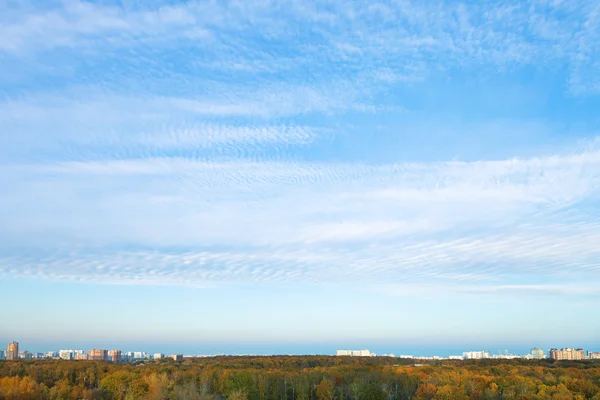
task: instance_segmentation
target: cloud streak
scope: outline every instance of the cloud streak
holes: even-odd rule
[[[71,0],[37,8],[22,4],[5,6],[4,19],[0,33],[0,50],[10,56],[24,57],[41,52],[59,52],[74,48],[84,48],[88,56],[102,56],[106,49],[139,49],[142,54],[149,48],[164,48],[175,42],[212,54],[208,60],[201,57],[191,57],[196,65],[213,66],[219,71],[228,68],[251,71],[296,71],[304,66],[317,65],[340,77],[348,71],[370,74],[377,66],[384,67],[384,82],[395,76],[402,80],[420,78],[444,68],[488,65],[509,68],[524,64],[535,65],[541,60],[567,65],[570,71],[569,83],[574,92],[594,91],[598,88],[593,72],[599,61],[592,49],[598,40],[598,7],[594,2],[582,1],[574,8],[562,2],[510,2],[494,6],[473,3],[445,2],[427,5],[410,2],[355,2],[349,4],[335,0],[309,5],[296,1],[254,2],[250,4],[235,2],[188,2],[182,5],[140,6],[118,7]],[[163,72],[176,73],[172,65],[160,65]]]
[[[575,294],[568,286],[598,278],[600,158],[595,96],[597,88],[598,5],[592,2],[506,2],[497,5],[455,2],[424,4],[402,1],[364,2],[238,1],[194,2],[176,5],[141,4],[120,6],[71,0],[38,4],[0,2],[0,266],[3,276],[109,283],[189,285],[193,286],[343,281],[350,284],[402,282],[424,288],[451,281],[461,292],[510,294],[524,291]],[[471,155],[463,158],[447,148],[453,144]],[[492,152],[503,144],[505,156]]]
[[[13,257],[4,258],[5,274],[79,280],[185,284],[199,285],[238,282],[325,281],[344,272],[340,280],[382,282],[391,279],[415,280],[438,279],[462,280],[471,278],[489,280],[513,276],[592,278],[600,273],[598,249],[600,222],[583,211],[578,204],[597,198],[600,185],[600,155],[593,149],[589,152],[523,160],[479,162],[416,163],[373,166],[346,164],[195,161],[171,158],[3,167],[0,174],[8,185],[2,200],[2,225],[6,227],[2,240],[10,247],[25,241],[51,246],[76,240],[82,244],[69,258],[60,250],[48,252],[50,258],[37,263]],[[112,252],[108,249],[124,244],[145,250]]]

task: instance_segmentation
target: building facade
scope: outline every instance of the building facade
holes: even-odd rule
[[[463,359],[485,359],[490,358],[490,354],[489,351],[470,351],[468,352],[463,352]]]
[[[104,361],[108,360],[108,352],[107,350],[99,349],[93,349],[88,351],[88,360],[103,361]]]
[[[119,350],[111,350],[109,351],[108,352],[108,359],[111,361],[116,362],[120,362],[121,360],[121,351]]]
[[[600,359],[600,352],[596,352],[588,351],[588,359]]]
[[[148,359],[150,358],[150,354],[146,352],[136,351],[132,353],[133,355],[132,359],[138,360],[139,359]]]
[[[6,359],[9,360],[18,360],[19,356],[19,343],[14,341],[8,345],[6,353]]]
[[[183,361],[183,355],[181,354],[175,354],[173,355],[172,356],[173,360],[178,361]]]
[[[368,357],[375,356],[375,354],[371,353],[369,350],[365,349],[363,350],[337,350],[336,353],[337,356],[349,356]]]
[[[534,349],[531,349],[530,353],[533,359],[544,359],[545,357],[544,351],[542,349],[536,348],[532,348]]]
[[[582,360],[585,358],[584,349],[562,348],[564,349],[551,349],[549,354],[551,359],[558,360]]]
[[[86,353],[82,350],[79,350],[67,349],[65,350],[59,350],[58,354],[61,359],[66,360],[75,360],[77,355]]]

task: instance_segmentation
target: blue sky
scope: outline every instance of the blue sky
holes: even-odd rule
[[[414,2],[408,1],[135,1],[0,1],[0,303],[7,305],[0,326],[0,341],[17,340],[32,350],[59,347],[136,347],[204,353],[231,352],[332,353],[337,348],[350,346],[395,353],[446,352],[477,348],[527,350],[530,346],[600,348],[598,310],[600,295],[600,4],[593,1]]]

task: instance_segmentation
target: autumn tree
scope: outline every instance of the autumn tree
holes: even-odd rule
[[[316,391],[317,397],[318,400],[333,400],[334,394],[334,388],[332,383],[329,379],[323,378],[322,380],[317,387]]]

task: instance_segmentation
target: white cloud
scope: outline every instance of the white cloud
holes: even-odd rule
[[[262,147],[274,154],[288,146],[303,146],[332,135],[328,129],[311,126],[301,126],[285,121],[273,121],[271,117],[289,113],[302,112],[297,106],[302,103],[306,112],[317,111],[326,111],[331,107],[346,107],[348,102],[342,105],[340,97],[330,103],[327,97],[323,97],[321,102],[313,102],[294,95],[276,91],[262,101],[259,96],[253,100],[248,99],[207,99],[200,102],[195,100],[151,97],[98,96],[64,95],[38,95],[31,99],[6,101],[1,104],[3,111],[0,115],[0,128],[5,134],[0,137],[0,154],[6,159],[18,160],[42,154],[51,154],[56,159],[83,159],[94,158],[104,154],[117,158],[144,155],[161,156],[166,152],[174,150],[201,151],[197,156],[220,155],[240,156]],[[259,116],[259,119],[232,122],[232,118],[239,117],[250,118]]]
[[[325,68],[338,79],[352,67],[352,71],[372,75],[374,70],[385,68],[373,74],[388,82],[420,79],[425,74],[452,66],[484,68],[508,68],[525,64],[546,68],[550,62],[568,64],[570,72],[570,84],[575,92],[596,90],[598,85],[593,74],[599,60],[593,49],[598,40],[598,5],[593,2],[577,2],[577,7],[560,4],[544,4],[538,1],[499,4],[453,3],[418,4],[413,2],[354,2],[350,4],[336,0],[311,4],[297,1],[252,2],[244,5],[239,2],[192,2],[155,8],[105,6],[73,0],[53,6],[43,7],[20,6],[7,9],[0,28],[0,51],[21,56],[45,50],[55,51],[65,48],[84,47],[89,54],[103,55],[105,49],[139,48],[150,44],[153,49],[186,40],[207,52],[208,59],[196,59],[196,65],[213,65],[220,70],[227,70],[238,65],[247,70],[280,71],[306,66]],[[260,43],[274,38],[286,41],[288,51],[265,52]],[[312,33],[310,43],[301,38],[304,31],[298,27],[308,25]],[[212,106],[212,112],[231,112],[235,110]],[[421,72],[407,74],[417,64]],[[345,67],[337,70],[335,66],[339,60]],[[163,71],[171,69],[165,64]]]
[[[33,6],[23,3],[0,13],[0,60],[6,69],[24,69],[0,106],[0,243],[0,271],[15,276],[153,284],[158,283],[200,285],[220,283],[344,280],[381,282],[408,280],[492,281],[537,274],[551,281],[565,276],[580,279],[598,278],[600,230],[596,207],[600,185],[600,154],[596,145],[573,154],[472,162],[365,163],[305,161],[332,158],[303,154],[304,147],[339,133],[370,111],[392,110],[375,99],[390,87],[408,86],[433,74],[456,68],[481,71],[527,66],[567,65],[571,89],[578,93],[595,91],[598,56],[592,51],[598,40],[598,6],[584,2],[580,7],[536,1],[503,5],[393,2],[195,2],[158,8],[146,6],[117,7],[70,0],[58,4]],[[447,134],[469,142],[488,137],[532,135],[547,127],[517,123]],[[425,124],[420,131],[404,125],[399,131],[440,137],[447,132]],[[503,292],[531,287],[495,281],[481,290]],[[12,246],[30,246],[31,257],[13,255]],[[327,129],[316,124],[334,115],[341,117]],[[553,282],[535,287],[558,291]],[[51,79],[58,68],[61,82]],[[77,247],[69,253],[64,243]]]
[[[512,275],[525,276],[537,274],[550,280],[563,276],[596,278],[600,270],[600,222],[575,204],[596,199],[600,185],[600,154],[593,150],[584,153],[521,160],[373,165],[276,162],[206,161],[170,158],[2,167],[0,173],[6,192],[0,200],[0,222],[5,228],[2,239],[6,246],[27,243],[40,249],[55,247],[50,260],[29,261],[12,257],[4,260],[5,273],[38,275],[56,279],[71,279],[77,276],[87,280],[204,285],[212,283],[270,281],[319,281],[331,279],[378,282],[399,279],[417,280],[430,279],[499,279]],[[154,252],[132,252],[120,249],[115,256],[105,252],[111,248],[125,245],[143,249],[166,249]],[[71,256],[65,254],[60,243],[73,242],[83,247]],[[173,247],[187,250],[170,252]],[[89,256],[81,255],[90,247]]]

